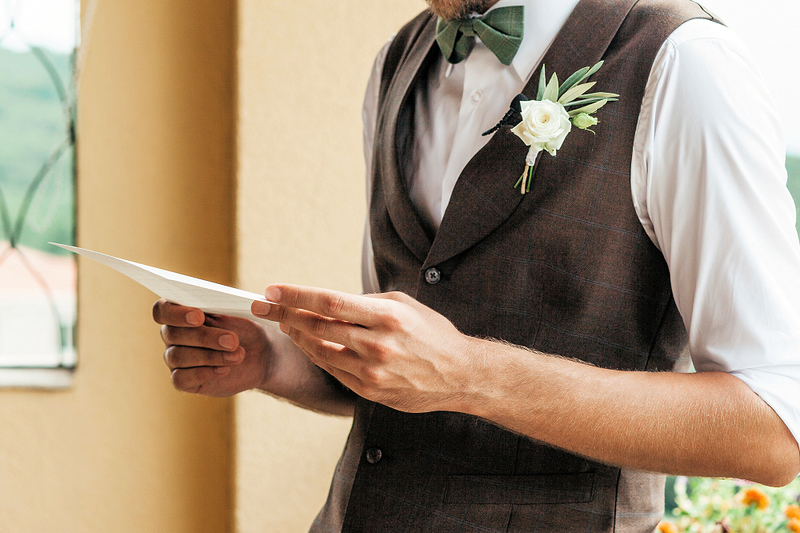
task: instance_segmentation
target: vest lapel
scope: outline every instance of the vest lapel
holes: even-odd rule
[[[508,218],[522,201],[532,194],[523,195],[512,187],[523,171],[525,156],[528,149],[512,132],[505,128],[498,131],[482,150],[477,153],[467,165],[457,181],[439,230],[435,238],[423,268],[440,264],[475,245],[497,228]],[[526,86],[522,92],[532,98],[536,94],[540,69],[545,64],[548,77],[555,71],[562,80],[580,68],[592,65],[601,59],[619,28],[636,0],[582,0],[575,8]],[[551,157],[545,153],[539,159]]]
[[[378,126],[376,131],[384,131],[391,134],[376,140],[375,160],[381,171],[377,179],[381,179],[388,213],[394,227],[404,243],[422,263],[425,259],[431,247],[431,241],[417,212],[410,199],[406,178],[400,163],[413,140],[413,106],[408,105],[411,88],[427,61],[433,57],[432,50],[435,43],[435,33],[436,19],[431,17],[408,53],[401,61],[398,71],[386,93],[386,103],[381,107],[383,112],[378,118]],[[392,150],[381,150],[381,143],[392,146]]]

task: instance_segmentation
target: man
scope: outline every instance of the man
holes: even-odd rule
[[[774,485],[788,484],[800,470],[800,414],[795,404],[800,394],[800,291],[796,281],[800,257],[775,114],[744,52],[729,32],[696,4],[682,0],[429,0],[433,16],[425,12],[403,28],[379,55],[365,104],[365,134],[371,194],[365,272],[366,297],[278,284],[267,289],[268,304],[253,303],[253,313],[281,323],[283,335],[231,317],[205,317],[200,311],[158,302],[153,310],[167,347],[165,355],[176,388],[220,397],[256,387],[314,410],[356,416],[348,444],[333,481],[329,500],[311,531],[652,531],[660,518],[664,478],[648,472],[737,477]],[[561,79],[601,59],[606,62],[592,78],[598,89],[621,95],[598,112],[595,132],[571,131],[556,154],[539,156],[528,193],[513,187],[525,167],[527,147],[506,128],[481,138],[504,114],[517,92],[534,99],[541,65]],[[499,17],[521,17],[525,30],[513,57],[499,56],[463,26],[451,34],[467,38],[466,44],[434,44],[448,22],[469,19],[516,6]],[[685,374],[682,353],[688,343],[697,373]],[[448,55],[458,47],[468,52],[465,58]]]

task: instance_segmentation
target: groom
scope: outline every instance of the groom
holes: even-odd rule
[[[736,39],[700,6],[685,0],[429,0],[430,8],[405,26],[379,54],[364,104],[370,191],[365,270],[366,297],[285,285],[267,288],[269,304],[253,303],[253,314],[280,322],[284,336],[231,317],[206,317],[199,311],[160,302],[153,309],[167,347],[165,357],[177,389],[223,396],[256,387],[313,409],[354,416],[353,428],[325,505],[311,531],[653,531],[663,512],[663,477],[649,472],[738,477],[775,485],[788,484],[800,469],[800,415],[795,405],[800,393],[800,288],[797,281],[800,253],[794,228],[794,207],[785,189],[781,140],[774,111]],[[593,133],[572,128],[555,154],[540,154],[525,194],[513,186],[525,169],[528,147],[506,127],[482,137],[504,115],[516,93],[536,98],[541,68],[563,79],[601,60],[605,62],[589,81],[620,98],[597,111]],[[685,375],[687,347],[698,372]]]

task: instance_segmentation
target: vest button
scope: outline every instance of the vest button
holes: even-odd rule
[[[376,464],[380,461],[382,457],[382,453],[381,449],[377,448],[371,448],[366,451],[365,456],[368,463],[372,464]]]
[[[441,279],[441,272],[437,269],[432,267],[426,270],[425,275],[425,279],[428,284],[433,285],[437,284]]]

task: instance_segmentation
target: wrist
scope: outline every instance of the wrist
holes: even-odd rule
[[[498,379],[498,372],[502,372],[504,357],[498,355],[498,351],[504,351],[509,347],[501,342],[466,336],[462,348],[464,359],[462,366],[464,372],[459,390],[460,394],[455,397],[459,403],[454,410],[482,418],[487,419],[493,411],[493,406],[498,400],[502,384]]]
[[[265,337],[265,341],[262,347],[263,352],[260,356],[261,366],[260,382],[253,388],[275,395],[276,390],[280,389],[280,385],[277,381],[281,373],[277,367],[281,358],[275,356],[280,353],[284,349],[283,345],[288,337],[276,328],[262,325]]]
[[[523,411],[532,428],[545,420],[546,416],[541,399],[537,399],[539,392],[548,388],[541,375],[552,361],[545,355],[539,352],[498,340],[473,338],[469,344],[469,356],[474,368],[473,380],[468,383],[468,390],[462,412],[490,421],[504,427],[513,428],[513,419]]]

